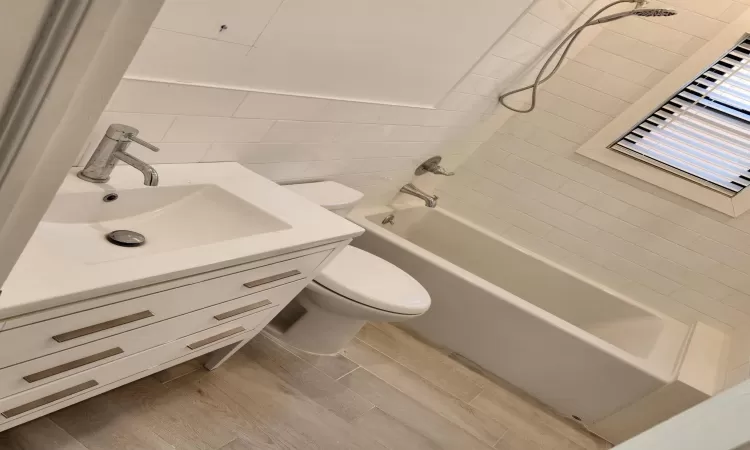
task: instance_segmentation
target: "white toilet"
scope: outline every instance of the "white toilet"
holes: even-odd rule
[[[294,300],[280,315],[281,324],[271,323],[270,331],[278,338],[297,349],[316,354],[334,354],[345,347],[367,321],[392,322],[404,321],[421,315],[427,311],[431,302],[428,292],[412,277],[394,265],[376,256],[349,245],[325,267],[322,271]],[[285,186],[298,194],[344,217],[363,196],[360,192],[334,182],[319,182]]]

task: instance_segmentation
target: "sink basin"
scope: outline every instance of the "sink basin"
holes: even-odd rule
[[[39,225],[39,235],[50,249],[55,248],[70,258],[90,264],[198,246],[288,229],[290,225],[215,185],[209,184],[135,188],[117,190],[118,199],[110,202],[103,201],[105,192],[83,192],[58,194]],[[107,241],[105,237],[109,232],[121,229],[135,231],[145,236],[146,242],[143,246],[127,248],[115,246]]]

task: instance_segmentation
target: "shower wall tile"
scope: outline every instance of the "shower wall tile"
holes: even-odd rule
[[[274,124],[273,120],[228,118],[220,117],[180,116],[174,122],[162,140],[168,142],[192,142],[197,143],[210,142],[249,142],[260,141]]]
[[[705,39],[710,39],[716,36],[724,27],[726,22],[734,20],[735,16],[723,21],[706,16],[692,11],[686,8],[680,8],[679,15],[671,17],[669,21],[664,21],[658,18],[648,20],[655,23],[659,23],[663,26]],[[675,6],[659,1],[653,1],[649,3],[649,7],[671,9]],[[735,2],[734,6],[742,9],[737,11],[740,15],[747,7]]]
[[[578,9],[571,5],[565,0],[541,0],[534,3],[530,9],[531,14],[548,23],[560,29],[566,28],[570,23],[579,13]]]
[[[645,94],[648,88],[614,74],[610,74],[605,71],[575,61],[571,61],[559,71],[559,76],[580,84],[585,84],[601,92],[606,93],[626,102],[633,102],[637,100]]]
[[[500,41],[491,49],[491,54],[525,65],[533,64],[536,60],[543,49],[538,45],[525,40],[510,34]]]
[[[168,83],[123,79],[110,100],[105,112],[126,112],[141,113],[231,117],[245,97],[246,93],[229,89],[221,89]]]
[[[545,47],[557,38],[560,33],[561,29],[531,13],[523,16],[517,22],[510,30],[510,34],[536,45],[540,47]]]
[[[464,162],[456,176],[438,186],[444,206],[476,221],[514,241],[687,324],[698,320],[733,334],[733,354],[730,361],[730,381],[746,378],[750,345],[750,214],[735,219],[725,216],[576,154],[579,146],[628,107],[685,60],[689,54],[715,36],[750,5],[750,1],[659,0],[649,6],[678,9],[680,15],[669,19],[630,18],[609,24],[565,64],[557,76],[541,88],[535,113],[513,115]],[[530,45],[515,45],[512,39],[494,49],[494,55],[523,62],[525,53],[534,43],[526,33],[546,34],[537,16],[521,23],[512,33]]]
[[[649,43],[606,29],[595,38],[591,44],[599,48],[665,72],[671,72],[684,61],[684,56],[665,48]]]
[[[666,76],[666,73],[642,63],[637,62],[603,49],[598,48],[592,45],[582,49],[576,57],[574,61],[619,77],[648,88],[653,86]]]
[[[726,389],[730,388],[750,378],[750,363],[745,363],[740,366],[732,370],[727,373],[726,379],[724,387]]]
[[[711,1],[689,0],[672,0],[667,3],[676,8],[683,9],[683,8],[708,17],[719,19],[726,13],[732,10],[738,2],[731,0],[715,0]],[[731,20],[734,18],[726,18],[726,20]]]
[[[737,17],[748,9],[748,2],[745,0],[740,0],[740,3],[735,2],[722,13],[718,18],[723,21],[730,21]]]
[[[678,31],[665,25],[667,20],[663,20],[657,21],[651,21],[643,20],[636,31],[625,20],[613,22],[608,26],[608,30],[624,35],[675,53],[684,54],[681,50],[696,36],[687,32]]]

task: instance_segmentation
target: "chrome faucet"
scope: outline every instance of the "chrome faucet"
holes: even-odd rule
[[[77,174],[80,179],[94,183],[106,183],[118,160],[122,161],[140,171],[144,177],[144,185],[149,186],[158,186],[158,174],[155,168],[125,151],[132,141],[158,153],[159,148],[137,137],[139,131],[135,128],[121,124],[111,124],[84,168]]]
[[[430,158],[421,164],[415,171],[415,175],[419,176],[429,172],[437,175],[450,176],[454,176],[456,172],[449,172],[439,164],[442,160],[442,157],[438,156],[435,156]]]
[[[430,195],[418,188],[412,183],[408,183],[401,188],[399,192],[406,194],[411,195],[424,200],[427,207],[434,208],[437,206],[438,196],[436,195]]]

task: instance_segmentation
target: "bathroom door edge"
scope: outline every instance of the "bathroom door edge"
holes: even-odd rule
[[[57,190],[85,144],[88,136],[115,90],[159,10],[164,0],[51,0],[31,49],[18,71],[18,81],[0,116],[4,118],[0,130],[0,289],[53,198]]]

